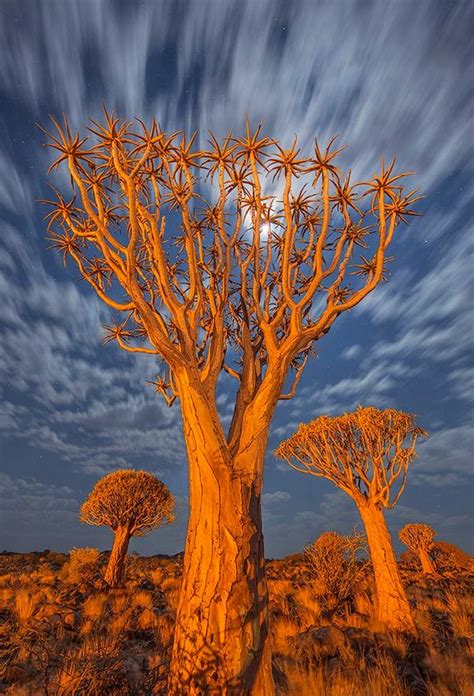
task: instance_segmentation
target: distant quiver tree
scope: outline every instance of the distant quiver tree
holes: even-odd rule
[[[407,524],[399,531],[399,539],[412,551],[418,554],[423,573],[427,575],[438,575],[437,570],[430,553],[433,548],[433,541],[436,534],[433,528],[425,524],[417,523],[419,524]]]
[[[123,469],[110,473],[99,480],[81,507],[80,518],[82,522],[97,526],[108,526],[114,531],[114,541],[105,575],[106,582],[112,587],[118,586],[123,582],[126,559],[130,538],[134,536],[144,536],[157,527],[174,522],[174,498],[165,484],[149,472]]]
[[[130,122],[106,113],[101,123],[91,122],[88,137],[72,132],[68,123],[57,124],[47,144],[59,154],[50,169],[65,164],[73,190],[70,198],[57,191],[48,220],[51,245],[76,264],[79,274],[119,317],[106,327],[106,338],[130,353],[145,353],[162,366],[154,386],[170,405],[179,399],[188,458],[190,511],[168,693],[274,694],[267,616],[268,601],[261,518],[263,466],[270,425],[278,400],[292,398],[314,343],[325,335],[337,318],[360,303],[387,275],[388,252],[399,223],[405,223],[417,198],[416,191],[405,191],[393,160],[369,181],[355,184],[338,169],[333,140],[324,149],[316,142],[308,157],[301,154],[296,141],[286,146],[247,126],[243,135],[219,140],[211,133],[207,146],[196,148],[196,134],[165,133],[153,119],[148,126],[138,119]],[[235,380],[234,407],[229,429],[218,413],[217,392],[223,372]]]
[[[381,410],[371,407],[360,407],[354,412],[334,417],[322,416],[306,425],[302,424],[294,435],[279,445],[275,455],[284,459],[295,469],[301,472],[328,479],[352,498],[356,504],[365,528],[374,572],[377,600],[377,613],[379,621],[390,628],[415,632],[415,627],[407,597],[401,580],[389,530],[382,510],[394,508],[405,489],[409,465],[416,455],[415,450],[418,437],[428,435],[425,431],[415,425],[415,417],[411,414],[391,409]]]

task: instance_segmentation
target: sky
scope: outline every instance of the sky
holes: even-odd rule
[[[175,553],[183,549],[188,507],[186,461],[178,404],[170,410],[146,382],[157,375],[151,356],[124,354],[117,346],[101,344],[102,326],[111,317],[107,309],[48,246],[40,198],[49,198],[47,170],[50,157],[36,123],[47,124],[49,114],[66,114],[77,129],[99,114],[102,103],[126,117],[157,118],[166,130],[199,131],[199,142],[204,145],[209,128],[221,137],[230,129],[242,133],[246,114],[254,124],[263,119],[266,132],[288,146],[296,133],[303,150],[309,152],[315,137],[324,142],[337,133],[348,147],[339,161],[365,179],[377,170],[381,157],[396,154],[401,170],[413,170],[425,197],[418,209],[424,214],[396,235],[391,279],[351,312],[341,317],[317,347],[318,355],[307,367],[294,400],[280,404],[273,423],[265,467],[263,510],[266,556],[273,557],[296,553],[326,529],[347,533],[359,522],[353,502],[328,482],[296,472],[273,457],[274,448],[304,420],[354,409],[359,404],[410,410],[430,433],[410,471],[406,492],[387,518],[393,534],[408,521],[429,523],[441,538],[473,552],[473,392],[472,174],[473,148],[472,73],[474,6],[468,0],[171,0],[1,0],[0,15],[0,550],[23,551],[91,546],[110,549],[111,531],[82,525],[77,517],[80,505],[99,477],[117,468],[144,468],[163,479],[176,497],[177,522],[132,543],[140,554]],[[230,408],[230,397],[222,394],[222,409]]]

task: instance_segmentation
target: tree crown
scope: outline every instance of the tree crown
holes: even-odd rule
[[[394,506],[404,490],[409,465],[415,456],[416,441],[419,436],[427,436],[426,432],[415,424],[415,415],[392,409],[381,410],[374,407],[358,407],[357,411],[339,416],[322,416],[307,424],[301,424],[294,435],[281,443],[276,451],[276,456],[286,460],[294,469],[329,479],[355,499],[362,498],[389,508]]]
[[[353,307],[387,277],[388,252],[396,227],[415,214],[411,207],[419,198],[416,190],[405,191],[401,183],[408,173],[395,173],[395,159],[367,182],[354,182],[337,167],[334,139],[324,149],[315,141],[313,153],[303,157],[295,139],[289,148],[262,134],[262,124],[253,132],[248,122],[243,136],[229,135],[220,142],[210,133],[208,148],[195,149],[196,134],[165,133],[154,119],[148,126],[138,119],[126,121],[106,112],[101,124],[92,120],[87,137],[72,132],[66,119],[62,125],[53,119],[55,130],[47,144],[59,154],[50,169],[66,164],[72,187],[71,199],[57,191],[47,218],[52,246],[66,259],[73,259],[83,277],[104,302],[120,314],[116,321],[106,327],[106,341],[115,341],[125,351],[152,354],[162,361],[163,371],[154,384],[170,405],[179,394],[181,371],[189,371],[211,399],[222,369],[237,380],[239,393],[228,441],[238,438],[241,421],[237,411],[263,391],[266,375],[280,375],[277,398],[291,398],[313,342],[327,332],[337,316]],[[294,375],[288,392],[284,393],[287,371]],[[208,201],[207,192],[213,186],[216,200]]]
[[[432,547],[434,538],[436,534],[433,528],[428,525],[420,523],[406,524],[399,532],[399,538],[409,549],[414,550],[423,549],[428,550]]]
[[[118,470],[105,476],[97,482],[81,508],[80,517],[81,521],[96,526],[110,526],[114,531],[119,527],[127,526],[132,536],[142,536],[148,533],[154,528],[174,521],[174,498],[166,485],[149,472],[132,470]]]

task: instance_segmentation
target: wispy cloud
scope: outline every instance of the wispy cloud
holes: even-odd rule
[[[132,358],[111,347],[100,348],[100,324],[108,319],[108,310],[51,257],[45,257],[44,227],[34,198],[48,197],[45,181],[46,159],[34,121],[46,122],[48,113],[68,115],[75,127],[83,126],[88,116],[98,116],[102,102],[128,116],[157,117],[165,128],[199,129],[202,143],[209,128],[220,134],[241,129],[247,113],[254,123],[264,118],[268,132],[288,143],[296,132],[304,148],[310,148],[315,136],[324,141],[335,134],[351,146],[342,156],[342,163],[352,165],[356,175],[371,175],[383,154],[387,159],[397,152],[400,167],[417,170],[416,181],[427,195],[424,219],[416,221],[394,244],[397,258],[393,281],[380,289],[352,315],[364,331],[334,328],[320,350],[336,352],[338,370],[309,365],[295,401],[282,406],[273,431],[271,445],[320,412],[335,413],[365,402],[381,406],[393,403],[397,389],[406,388],[408,404],[418,391],[425,391],[431,421],[438,421],[413,473],[413,481],[434,491],[466,479],[470,437],[464,408],[473,399],[467,383],[472,377],[471,344],[470,231],[466,222],[473,206],[466,182],[472,170],[468,68],[472,49],[472,3],[466,0],[451,3],[426,0],[408,4],[394,0],[302,1],[291,3],[275,0],[150,0],[118,2],[114,0],[5,0],[0,9],[0,86],[6,105],[2,126],[5,135],[0,152],[0,303],[2,326],[0,338],[0,376],[3,387],[0,426],[6,443],[35,448],[60,463],[64,481],[69,470],[86,472],[88,481],[115,467],[141,463],[183,484],[184,454],[178,409],[167,410],[144,381],[155,377],[155,363],[143,356]],[[288,551],[313,514],[318,532],[333,503],[346,521],[342,499],[318,497],[320,510],[301,510],[294,489],[281,490],[274,465],[268,475],[267,511],[275,516],[285,506],[293,511],[285,543]],[[223,385],[220,402],[224,422],[229,422],[232,405]],[[437,407],[428,386],[434,375],[445,404]],[[454,448],[449,467],[440,465],[448,446]],[[455,424],[454,407],[464,416]],[[68,183],[64,176],[57,179],[61,187]]]
[[[468,22],[472,7],[468,0],[452,4],[422,0],[411,6],[395,1],[339,2],[303,0],[290,5],[272,0],[251,1],[207,0],[197,3],[175,0],[135,2],[50,0],[25,2],[14,9],[12,3],[1,30],[3,69],[0,80],[3,89],[37,111],[47,106],[57,112],[65,111],[77,125],[103,101],[129,115],[155,114],[169,127],[200,128],[204,137],[209,127],[223,134],[230,126],[241,128],[245,112],[257,120],[265,118],[274,135],[288,140],[297,131],[303,143],[310,143],[315,134],[324,139],[338,133],[353,146],[360,170],[372,169],[381,154],[398,153],[403,166],[416,167],[427,187],[467,163],[465,143],[469,135],[469,83],[464,78],[472,42]]]

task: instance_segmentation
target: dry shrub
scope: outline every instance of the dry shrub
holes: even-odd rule
[[[78,651],[71,649],[51,680],[54,688],[51,692],[58,696],[103,696],[107,694],[113,694],[117,696],[133,694],[127,672],[127,666],[121,654],[121,645],[114,637],[106,636],[87,636]]]
[[[309,615],[312,619],[311,623],[315,624],[321,616],[323,611],[320,600],[314,596],[312,589],[307,587],[296,588],[294,592],[294,599],[297,605],[304,608],[308,617]]]
[[[426,661],[434,675],[428,684],[428,692],[429,696],[472,696],[473,673],[472,662],[449,649],[427,655]]]
[[[390,631],[383,634],[384,645],[389,651],[391,655],[397,662],[401,662],[406,659],[409,654],[411,645],[411,641],[407,634],[401,633],[397,631]]]
[[[130,601],[130,597],[127,593],[120,590],[119,591],[115,590],[111,606],[113,614],[120,614],[125,611],[125,610],[129,605]]]
[[[284,669],[285,686],[282,690],[285,696],[301,696],[304,694],[314,694],[320,696],[326,696],[328,693],[325,688],[324,683],[324,671],[321,665],[317,670],[307,670],[295,664],[291,664]]]
[[[39,570],[32,572],[29,576],[29,580],[31,584],[38,585],[45,585],[45,586],[53,584],[55,581],[56,577],[54,573],[48,565],[44,565],[42,564]]]
[[[439,570],[444,574],[452,577],[463,576],[470,576],[474,575],[474,558],[461,549],[457,545],[442,541],[438,541],[433,543],[433,556]]]
[[[179,579],[169,577],[164,580],[161,584],[161,590],[165,593],[167,602],[170,608],[174,611],[176,611],[178,606],[180,591],[181,584],[181,580]]]
[[[149,572],[149,576],[151,583],[155,586],[160,586],[165,576],[164,571],[162,568],[158,568],[150,571]]]
[[[175,617],[173,613],[167,611],[155,617],[155,631],[161,642],[162,646],[165,650],[171,647],[174,631],[175,621]]]
[[[268,583],[270,596],[275,596],[279,597],[284,596],[293,592],[294,588],[294,584],[290,580],[284,579],[271,579]]]
[[[4,574],[0,576],[0,588],[3,588],[11,585],[15,577],[14,574],[7,573],[9,574]]]
[[[436,639],[436,629],[433,622],[431,613],[428,610],[420,609],[415,605],[413,612],[415,623],[420,633],[423,637],[423,641],[428,645],[433,646]]]
[[[86,618],[94,621],[98,621],[102,618],[107,600],[107,595],[103,593],[98,593],[93,595],[86,599],[83,606],[83,613]]]
[[[354,606],[356,611],[360,614],[366,615],[368,617],[373,617],[375,612],[374,602],[371,596],[368,592],[361,592],[354,595]]]
[[[365,536],[355,530],[352,534],[347,536],[332,532],[325,532],[315,541],[305,548],[305,558],[312,572],[313,584],[313,591],[320,599],[327,611],[334,612],[345,602],[354,596],[367,567]]]
[[[451,615],[450,620],[451,626],[453,630],[453,633],[456,638],[466,638],[470,640],[474,639],[473,621],[471,616],[467,613],[463,612],[456,612]]]
[[[15,595],[15,591],[13,588],[9,587],[5,587],[0,589],[0,605],[3,606],[7,606],[7,603],[8,605],[11,599],[12,601]]]
[[[358,613],[351,613],[346,607],[346,611],[343,617],[342,624],[347,627],[358,629],[364,629],[368,627],[368,622],[366,617]]]
[[[379,654],[375,665],[369,669],[362,670],[356,665],[347,665],[340,662],[320,662],[312,667],[306,669],[300,664],[293,664],[285,668],[286,686],[283,690],[285,696],[304,696],[308,695],[323,696],[413,696],[412,692],[405,686],[398,674],[397,667],[393,659],[386,655]]]
[[[119,635],[127,628],[131,625],[131,621],[132,615],[130,610],[117,614],[110,619],[108,623],[108,630],[114,635]]]
[[[83,547],[85,548],[74,548],[70,551],[68,560],[63,566],[59,573],[59,578],[66,584],[76,584],[93,581],[97,577],[99,565],[100,552],[95,548]]]
[[[150,610],[153,609],[154,603],[153,597],[152,593],[147,591],[141,590],[142,591],[135,592],[132,596],[132,606],[148,609]]]
[[[272,650],[274,654],[280,653],[284,655],[288,653],[291,641],[298,632],[299,628],[298,622],[294,619],[288,616],[280,615],[272,619],[270,628],[271,636]]]
[[[146,630],[154,629],[157,624],[156,617],[155,613],[149,608],[144,607],[138,618],[138,627],[143,630],[148,631]]]

